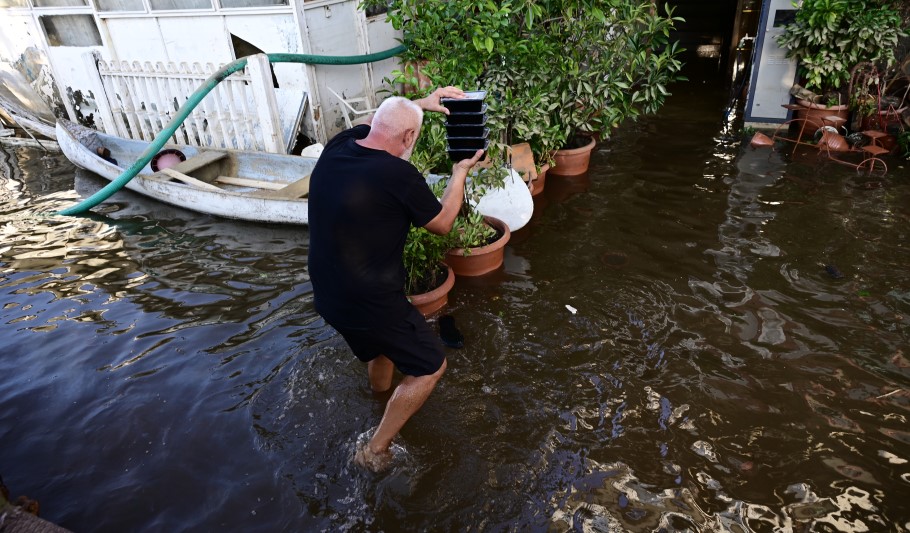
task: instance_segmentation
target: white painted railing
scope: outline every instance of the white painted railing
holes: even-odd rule
[[[295,134],[306,102],[307,93],[296,93],[297,120],[292,120],[291,132],[283,132],[269,63],[264,55],[250,57],[247,68],[228,77],[217,85],[199,104],[176,131],[171,141],[176,144],[280,153],[287,153],[289,136]],[[92,54],[85,54],[88,70],[98,73],[95,90],[100,117],[96,117],[96,125],[106,133],[121,137],[151,141],[169,122],[178,109],[196,89],[220,67],[212,64],[147,62],[105,61]],[[286,105],[282,105],[282,113],[287,111]]]

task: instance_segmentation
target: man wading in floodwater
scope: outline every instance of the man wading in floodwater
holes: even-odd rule
[[[367,125],[358,125],[337,135],[325,147],[312,173],[309,197],[309,269],[317,312],[344,337],[354,354],[367,365],[370,386],[377,394],[391,389],[394,367],[404,375],[388,402],[382,420],[369,441],[355,453],[355,462],[376,472],[391,464],[390,444],[406,422],[425,402],[447,366],[441,343],[418,310],[410,304],[404,292],[405,278],[402,256],[407,233],[412,224],[438,234],[448,234],[462,203],[466,176],[483,153],[479,150],[472,159],[456,162],[440,203],[434,196],[420,172],[408,162],[420,131],[424,110],[449,113],[439,102],[442,97],[464,98],[463,91],[447,86],[416,102],[396,96],[383,101]]]

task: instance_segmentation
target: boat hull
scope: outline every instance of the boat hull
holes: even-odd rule
[[[304,225],[308,223],[308,202],[306,198],[294,199],[270,198],[257,188],[238,186],[223,186],[217,190],[205,189],[177,181],[167,181],[154,174],[148,165],[126,184],[125,188],[153,199],[193,211],[221,217],[255,222]],[[126,170],[118,163],[138,160],[150,143],[113,137],[70,123],[65,126],[59,121],[56,128],[57,140],[62,151],[74,165],[97,174],[108,181],[113,181]],[[292,182],[310,174],[315,166],[316,159],[296,156],[226,150],[218,150],[228,154],[222,165],[232,170],[231,175],[254,180],[281,183]],[[107,147],[118,164],[102,159],[91,149],[97,145]],[[167,145],[164,147],[178,149],[190,158],[204,151],[191,146]]]

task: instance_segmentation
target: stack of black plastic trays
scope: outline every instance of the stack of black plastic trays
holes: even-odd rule
[[[465,98],[442,98],[441,102],[450,112],[445,123],[448,143],[447,150],[451,161],[457,161],[472,158],[477,150],[487,150],[489,130],[486,126],[486,112],[487,106],[484,102],[486,91],[475,91],[465,92]]]

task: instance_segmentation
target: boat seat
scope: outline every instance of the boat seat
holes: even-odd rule
[[[184,174],[171,168],[162,169],[162,170],[155,174],[163,175],[181,182],[204,190],[224,192],[224,190],[219,187]]]
[[[310,182],[310,175],[307,175],[279,189],[273,190],[266,190],[257,194],[257,196],[272,199],[279,199],[292,200],[304,197],[309,194]]]
[[[172,167],[173,170],[183,174],[188,174],[217,161],[221,160],[227,156],[226,152],[211,150],[205,150]]]
[[[279,190],[290,184],[290,182],[278,181],[270,181],[228,176],[218,176],[214,181],[218,183],[247,187],[272,190]]]

